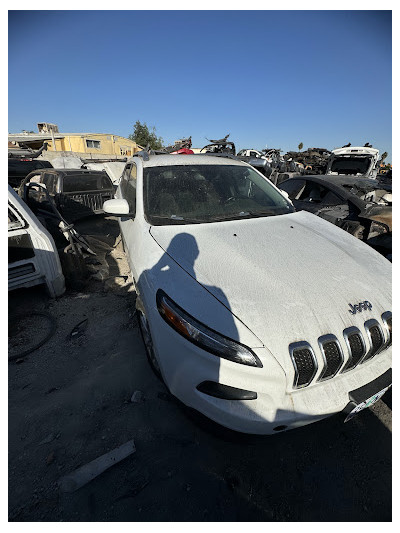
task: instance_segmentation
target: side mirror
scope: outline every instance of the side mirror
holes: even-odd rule
[[[104,202],[103,207],[104,212],[109,214],[118,216],[129,215],[129,206],[128,202],[124,199],[111,199]]]

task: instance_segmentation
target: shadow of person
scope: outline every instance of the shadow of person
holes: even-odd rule
[[[136,284],[138,295],[139,322],[149,361],[157,375],[161,375],[169,391],[190,406],[196,403],[199,393],[194,389],[202,381],[201,376],[207,376],[208,381],[219,382],[220,357],[209,351],[203,355],[199,353],[200,338],[196,337],[196,333],[190,337],[179,331],[176,323],[168,321],[159,311],[160,299],[156,303],[157,294],[163,294],[164,301],[172,302],[179,313],[201,327],[210,328],[231,339],[238,341],[238,332],[227,299],[222,290],[198,283],[196,272],[196,261],[200,253],[198,245],[194,236],[185,232],[179,232],[173,236],[165,249],[160,243],[160,251],[165,251],[153,267],[142,272]],[[219,295],[218,300],[210,291],[217,291]],[[165,322],[170,326],[165,328]]]
[[[234,361],[229,340],[240,344],[239,331],[227,297],[221,288],[199,282],[200,271],[196,267],[196,262],[201,252],[195,237],[189,233],[181,232],[174,235],[164,249],[164,253],[153,267],[142,272],[137,283],[139,312],[146,317],[145,324],[140,324],[150,364],[154,355],[159,371],[169,391],[187,406],[203,412],[207,417],[218,419],[223,424],[227,413],[227,424],[236,419],[236,426],[241,427],[241,419],[245,426],[255,418],[259,424],[265,420],[262,413],[256,411],[253,399],[243,399],[241,394],[247,391],[248,386],[242,386],[241,377],[244,383],[248,384],[249,366]],[[172,302],[172,309],[178,312],[211,337],[217,338],[220,343],[204,345],[207,339],[189,326],[190,338],[178,324],[165,316],[165,311],[157,309],[160,305],[160,297],[156,303],[156,293],[161,290],[165,302]],[[204,383],[212,388],[212,393],[203,391]],[[150,332],[150,338],[145,337]]]

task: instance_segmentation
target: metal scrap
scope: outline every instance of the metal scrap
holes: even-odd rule
[[[134,440],[130,440],[124,444],[84,465],[71,473],[64,476],[59,480],[59,488],[64,492],[74,492],[94,479],[112,466],[118,463],[136,451]]]

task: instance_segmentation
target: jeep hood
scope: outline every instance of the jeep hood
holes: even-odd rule
[[[359,240],[328,222],[307,212],[302,211],[286,215],[203,224],[152,226],[150,232],[158,244],[188,273],[210,292],[256,335],[285,368],[289,365],[288,344],[305,339],[317,350],[317,337],[331,332],[343,341],[342,333],[344,328],[354,325],[362,329],[365,319],[380,318],[382,313],[391,309],[391,265],[389,261]],[[177,238],[170,247],[171,239],[181,234],[191,236],[197,245],[196,253],[186,246],[179,246]],[[368,300],[373,305],[371,310],[351,314],[349,304],[357,304]],[[196,301],[188,312],[196,317]]]

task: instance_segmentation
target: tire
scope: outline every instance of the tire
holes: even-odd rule
[[[153,343],[150,330],[149,325],[145,316],[143,312],[137,309],[137,318],[140,331],[145,349],[147,358],[151,368],[158,379],[164,383],[159,365],[153,350]]]

